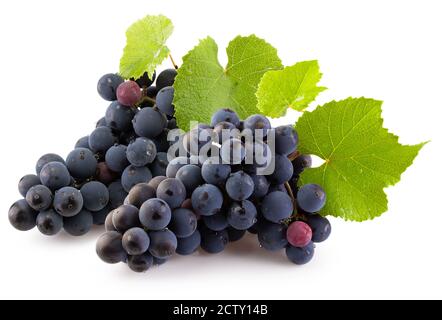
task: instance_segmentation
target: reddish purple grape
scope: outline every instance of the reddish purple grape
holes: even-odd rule
[[[120,104],[131,107],[133,106],[141,100],[142,94],[141,90],[138,84],[134,81],[126,81],[118,86],[117,91],[117,99]]]
[[[295,247],[299,247],[301,248],[306,246],[311,242],[312,238],[312,230],[309,225],[304,222],[300,221],[296,221],[291,224],[290,225],[287,230],[287,239],[290,244]]]

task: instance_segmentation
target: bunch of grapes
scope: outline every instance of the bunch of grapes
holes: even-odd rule
[[[325,205],[326,195],[320,186],[312,184],[298,186],[300,172],[311,165],[311,157],[298,153],[298,135],[291,125],[272,128],[268,119],[260,114],[253,115],[242,121],[235,112],[229,109],[221,109],[214,114],[210,124],[198,124],[186,134],[177,129],[173,102],[174,94],[173,83],[177,73],[175,69],[167,69],[157,76],[145,73],[140,79],[124,81],[118,74],[106,74],[98,81],[98,91],[101,97],[111,102],[104,116],[90,135],[81,138],[65,159],[56,154],[46,154],[37,161],[35,174],[26,175],[19,181],[19,191],[24,198],[14,203],[9,210],[9,220],[14,227],[23,231],[31,230],[36,226],[41,233],[50,236],[55,235],[63,229],[70,235],[79,236],[86,234],[94,225],[105,225],[106,231],[98,240],[96,250],[101,259],[109,263],[125,262],[134,271],[143,272],[168,260],[173,254],[190,255],[200,248],[209,253],[220,253],[230,241],[238,241],[248,232],[256,234],[261,247],[273,251],[285,249],[287,257],[295,264],[303,264],[310,261],[314,253],[314,243],[325,241],[332,230],[329,221],[317,214]]]
[[[110,211],[120,206],[134,185],[143,182],[148,182],[152,177],[164,175],[168,163],[166,153],[170,145],[167,139],[168,130],[176,128],[176,123],[171,105],[173,96],[173,83],[177,73],[175,69],[167,69],[159,74],[154,85],[156,75],[150,76],[146,73],[137,80],[124,81],[118,74],[105,74],[98,82],[97,91],[103,99],[111,102],[103,118],[98,121],[96,128],[89,136],[82,137],[65,159],[56,154],[46,154],[37,161],[35,174],[26,175],[20,181],[18,186],[20,194],[25,198],[14,203],[9,210],[9,221],[18,230],[27,231],[37,227],[40,232],[49,236],[55,235],[63,229],[69,234],[75,236],[85,235],[94,225],[102,225]]]
[[[168,153],[170,161],[163,176],[158,176],[149,182],[136,185],[130,192],[123,205],[111,212],[106,220],[106,232],[99,239],[96,247],[97,253],[102,260],[109,263],[127,263],[132,270],[139,272],[147,271],[152,265],[163,263],[175,253],[182,255],[190,255],[200,248],[206,252],[215,254],[223,251],[229,242],[238,241],[248,232],[256,234],[262,247],[270,251],[285,250],[288,259],[296,264],[305,264],[313,258],[315,243],[325,241],[331,233],[330,221],[316,213],[324,207],[326,199],[325,191],[319,186],[314,184],[298,186],[299,174],[311,164],[311,157],[297,153],[298,135],[291,125],[272,128],[268,119],[261,115],[253,115],[242,121],[234,111],[223,108],[214,114],[210,125],[199,124],[187,133],[178,133],[169,139],[173,141]],[[173,109],[171,102],[166,107]]]

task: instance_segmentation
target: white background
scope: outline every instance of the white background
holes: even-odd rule
[[[442,298],[441,204],[441,124],[442,52],[440,32],[442,25],[440,1],[225,1],[156,0],[130,1],[30,1],[0,1],[0,89],[1,95],[0,128],[1,132],[0,263],[0,298],[60,298],[211,299],[398,298]],[[331,238],[318,246],[314,260],[306,266],[296,267],[288,262],[282,254],[264,252],[252,236],[230,247],[224,253],[213,256],[199,253],[192,256],[174,258],[168,263],[145,274],[134,274],[123,265],[106,265],[97,258],[94,249],[99,229],[82,238],[71,238],[65,235],[47,239],[35,230],[21,234],[10,226],[7,217],[8,208],[19,197],[16,185],[22,175],[33,172],[35,162],[43,153],[54,152],[66,156],[78,138],[90,132],[108,105],[96,94],[96,82],[103,73],[116,72],[125,41],[125,30],[131,23],[147,14],[165,14],[174,21],[175,31],[168,43],[177,61],[203,37],[210,35],[219,43],[221,61],[226,61],[224,48],[234,36],[255,33],[277,47],[285,65],[308,59],[318,59],[324,74],[322,84],[330,89],[320,95],[317,103],[354,96],[365,96],[384,100],[385,126],[401,137],[400,142],[412,144],[432,140],[423,150],[397,186],[388,189],[389,211],[373,221],[358,224],[332,219],[333,231]],[[283,122],[294,122],[297,116],[293,114]]]

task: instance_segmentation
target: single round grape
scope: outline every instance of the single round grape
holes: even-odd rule
[[[59,162],[50,162],[44,166],[40,172],[40,179],[42,184],[46,186],[53,191],[57,190],[66,186],[70,185],[71,181],[71,177],[69,171],[63,163]]]
[[[201,235],[199,231],[195,229],[195,232],[189,236],[184,238],[178,238],[177,240],[177,244],[176,253],[180,255],[189,255],[195,252],[199,247],[201,243]]]
[[[293,166],[289,159],[285,156],[282,156],[278,154],[276,154],[275,159],[275,167],[274,172],[270,175],[269,179],[275,184],[282,184],[290,180],[290,179],[293,175]]]
[[[156,86],[158,90],[160,90],[165,87],[172,86],[173,86],[175,79],[175,78],[177,74],[177,70],[175,69],[166,69],[159,74],[156,81]]]
[[[215,125],[213,131],[218,139],[217,143],[221,144],[228,140],[232,138],[240,139],[241,137],[241,133],[233,123],[223,121]]]
[[[146,72],[139,78],[134,81],[141,87],[144,88],[150,87],[155,80],[156,76],[156,72],[154,71],[152,76],[151,76]]]
[[[201,228],[200,233],[201,231],[201,248],[208,253],[214,254],[222,252],[225,248],[229,241],[228,234],[227,230],[217,231],[213,231],[207,228]]]
[[[252,194],[252,197],[256,199],[264,196],[269,192],[270,184],[265,176],[253,174],[249,176],[253,179],[254,185],[254,190]]]
[[[80,190],[84,201],[84,207],[88,210],[94,212],[99,211],[106,207],[109,201],[109,192],[106,186],[100,182],[96,181],[92,181],[83,185]]]
[[[145,203],[148,200],[156,197],[156,190],[151,186],[147,183],[141,183],[136,185],[130,190],[130,191],[127,197],[127,202],[132,205],[138,208],[140,208],[144,202]]]
[[[238,230],[232,227],[228,227],[227,230],[228,234],[229,242],[235,242],[240,240],[246,234],[246,230]]]
[[[152,174],[150,170],[146,167],[136,167],[132,165],[130,165],[124,170],[121,178],[121,182],[126,192],[129,192],[132,188],[134,186],[139,183],[145,183],[149,182],[152,178]]]
[[[146,253],[140,255],[130,256],[128,257],[127,262],[128,267],[133,271],[136,272],[140,273],[145,272],[155,263],[151,254],[146,252]]]
[[[176,176],[176,174],[180,168],[188,164],[189,164],[189,159],[186,157],[179,157],[172,159],[168,164],[168,165],[166,169],[166,176],[169,178],[175,178]]]
[[[185,238],[191,236],[195,231],[197,227],[197,218],[194,212],[188,209],[182,208],[178,208],[173,210],[171,220],[169,225],[169,229],[175,234],[177,238]]]
[[[100,96],[105,100],[109,101],[113,101],[117,99],[116,92],[120,84],[124,82],[123,78],[116,74],[106,74],[99,79],[97,86],[97,90]]]
[[[128,254],[129,255],[140,255],[144,253],[148,250],[150,243],[150,239],[148,235],[144,229],[137,227],[129,229],[125,232],[122,239],[122,243],[123,247]]]
[[[96,225],[102,225],[104,224],[107,217],[111,210],[108,205],[106,207],[99,211],[93,212],[92,211],[93,219],[93,224]]]
[[[64,230],[71,236],[80,236],[84,235],[90,231],[93,225],[93,218],[92,213],[86,210],[81,210],[78,214],[72,217],[65,217],[63,223]]]
[[[121,83],[118,87],[116,93],[118,102],[123,105],[128,107],[132,107],[133,106],[141,100],[142,94],[140,86],[134,81],[128,81]]]
[[[287,233],[287,239],[290,244],[295,247],[305,247],[307,244],[311,242],[312,238],[312,231],[308,224],[302,221],[296,221],[292,223],[288,226]]]
[[[117,101],[113,101],[109,106],[106,111],[105,115],[105,119],[108,127],[121,131],[127,131],[132,128],[132,121],[135,115],[135,109],[125,106],[121,104]]]
[[[219,159],[210,158],[204,162],[202,166],[201,173],[202,177],[207,183],[215,185],[223,185],[231,173],[231,166],[226,164],[222,164]]]
[[[72,217],[78,214],[82,210],[84,201],[82,195],[80,191],[72,187],[64,187],[56,192],[54,198],[53,206],[57,213],[64,217]]]
[[[63,227],[63,218],[53,210],[51,209],[49,210],[43,211],[38,214],[36,221],[37,227],[41,233],[48,236],[52,236],[58,234],[61,230]]]
[[[74,149],[75,148],[84,148],[89,149],[89,136],[85,136],[81,138],[76,142]]]
[[[114,228],[118,231],[123,233],[129,229],[141,226],[139,218],[139,209],[131,205],[123,205],[113,210],[112,215],[112,221]]]
[[[247,118],[244,122],[244,129],[250,129],[253,135],[257,135],[263,137],[267,136],[268,132],[271,128],[271,126],[270,122],[266,117],[262,115],[256,114],[257,115],[252,115]]]
[[[151,163],[155,160],[157,153],[156,147],[154,143],[149,139],[141,137],[142,138],[138,138],[128,146],[126,152],[127,158],[132,165],[139,167],[141,167]]]
[[[227,220],[230,225],[234,228],[240,230],[247,230],[257,222],[257,210],[254,204],[247,200],[240,202],[236,202],[232,203],[228,211]]]
[[[237,201],[247,200],[254,192],[254,183],[251,177],[247,174],[242,171],[234,172],[227,180],[226,185],[226,190],[230,198]]]
[[[161,230],[167,227],[171,219],[172,214],[169,206],[164,200],[156,198],[148,200],[142,204],[139,213],[139,220],[143,226],[150,230]]]
[[[105,157],[106,162],[109,168],[113,171],[119,173],[123,172],[125,168],[129,165],[129,162],[126,155],[127,149],[128,148],[124,145],[119,144],[121,145],[115,145],[110,148],[107,151]]]
[[[155,191],[155,193],[160,183],[166,179],[168,178],[165,176],[155,176],[157,177],[153,177],[148,183],[148,185],[152,187]]]
[[[81,179],[86,179],[91,177],[95,175],[97,167],[97,161],[93,153],[89,149],[83,148],[77,148],[70,152],[68,156],[66,161],[67,167],[70,173],[74,178]]]
[[[186,198],[186,189],[183,183],[179,180],[175,178],[168,178],[160,183],[157,189],[157,197],[165,201],[169,206],[172,209],[178,208]]]
[[[128,194],[124,189],[121,183],[121,181],[116,181],[111,183],[108,187],[109,195],[109,206],[112,210],[117,208],[121,205],[123,204],[124,200],[127,196]]]
[[[162,88],[157,94],[156,97],[156,105],[161,112],[169,116],[173,116],[175,112],[174,107],[174,105],[172,104],[174,96],[174,88],[170,86]]]
[[[205,216],[209,216],[217,213],[221,209],[223,202],[223,195],[221,191],[215,186],[210,184],[205,184],[195,189],[191,196],[192,206],[198,214]]]
[[[168,258],[174,254],[176,250],[177,246],[177,239],[173,232],[169,230],[165,229],[160,231],[149,231],[150,242],[149,251],[152,256],[162,259]]]
[[[223,163],[228,164],[239,164],[245,159],[246,153],[245,147],[241,140],[233,138],[226,141],[222,144],[220,152]]]
[[[298,143],[298,135],[293,126],[291,125],[286,125],[284,126],[280,126],[275,129],[275,149],[276,153],[286,156],[296,151]]]
[[[119,178],[119,174],[111,170],[108,166],[106,162],[101,162],[97,164],[96,176],[96,180],[106,185],[108,185],[115,181]]]
[[[122,245],[122,235],[115,231],[108,231],[100,236],[97,242],[96,247],[96,252],[99,257],[105,262],[110,264],[114,264],[126,261],[127,257],[127,254],[124,249]]]
[[[221,109],[219,110],[213,114],[211,121],[211,125],[214,126],[219,123],[223,122],[227,122],[231,123],[236,127],[238,127],[240,123],[240,120],[238,116],[233,110],[227,109]]]
[[[227,228],[229,225],[227,218],[225,213],[221,212],[220,212],[210,216],[203,216],[202,219],[203,220],[206,227],[211,230],[216,231],[221,231]]]
[[[20,179],[18,186],[18,189],[20,193],[23,197],[26,197],[26,195],[30,188],[34,186],[42,184],[41,183],[40,179],[38,176],[31,174],[27,175],[26,175]]]
[[[59,162],[65,165],[65,162],[63,158],[56,154],[50,153],[42,156],[37,162],[36,167],[36,171],[37,175],[39,175],[43,167],[47,164],[51,162]]]
[[[261,204],[261,211],[264,217],[268,220],[275,223],[279,223],[280,221],[288,218],[292,215],[293,211],[293,204],[291,199],[286,193],[279,191],[274,191],[265,196]]]
[[[160,112],[152,108],[143,108],[136,114],[133,120],[133,126],[135,131],[140,137],[153,138],[161,134],[167,125],[167,118]]]
[[[26,195],[26,200],[31,208],[32,208],[37,211],[43,211],[51,207],[52,205],[53,199],[53,195],[50,189],[47,187],[43,185],[38,185],[31,187],[28,191]]]
[[[163,152],[158,152],[156,158],[152,164],[150,166],[151,171],[153,176],[166,176],[166,170],[169,163],[168,161],[168,157],[167,153]]]
[[[10,208],[8,213],[8,217],[10,222],[13,227],[20,231],[28,231],[32,229],[36,226],[36,220],[38,212],[32,209],[28,204],[24,198],[15,202]]]
[[[316,243],[319,243],[324,241],[327,240],[331,233],[331,225],[328,219],[317,214],[313,215],[309,215],[307,218],[307,223],[310,227],[312,230],[313,235],[312,236],[312,241]]]
[[[187,191],[188,196],[189,195],[199,186],[204,183],[203,179],[201,175],[201,169],[198,165],[188,164],[190,165],[186,165],[179,169],[176,175],[176,178],[180,180],[184,185]]]
[[[104,223],[106,232],[107,231],[117,231],[114,225],[113,224],[113,212],[115,211],[110,211],[108,215],[107,215]]]
[[[286,254],[289,260],[295,264],[299,265],[303,265],[311,261],[313,257],[315,249],[314,245],[311,241],[308,245],[302,248],[296,247],[294,247],[290,245],[286,247]]]
[[[112,147],[117,141],[116,137],[113,134],[111,129],[107,127],[98,127],[90,134],[89,139],[89,145],[92,151],[97,152],[104,154],[106,153],[108,149]]]
[[[312,159],[310,155],[300,155],[292,161],[293,167],[293,174],[297,176],[301,174],[304,170],[306,168],[307,168],[311,167],[312,163]]]
[[[286,247],[288,243],[287,238],[287,229],[286,225],[282,224],[273,223],[268,221],[264,221],[259,224],[258,231],[258,240],[261,246],[265,249],[271,251],[275,251],[280,250]]]
[[[326,195],[324,190],[320,186],[316,184],[307,184],[302,186],[299,190],[297,194],[297,203],[301,209],[308,213],[314,213],[320,211],[324,207],[326,199]]]

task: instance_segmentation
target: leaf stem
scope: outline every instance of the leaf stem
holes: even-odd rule
[[[298,220],[307,221],[307,219],[303,213],[298,212],[297,207],[297,202],[292,189],[289,183],[287,181],[284,185],[293,204],[293,214],[283,222],[288,226],[294,221]]]
[[[294,152],[288,156],[288,158],[291,162],[293,161],[301,155],[299,151],[296,151]]]
[[[295,199],[293,191],[289,183],[287,182],[286,181],[284,185],[288,193],[288,194],[290,197],[294,208],[296,208],[296,199]]]
[[[169,54],[169,58],[171,61],[175,69],[178,69],[178,66],[175,62],[171,54]]]
[[[156,104],[156,100],[150,97],[146,96],[145,95],[144,100],[148,101],[153,104]]]

